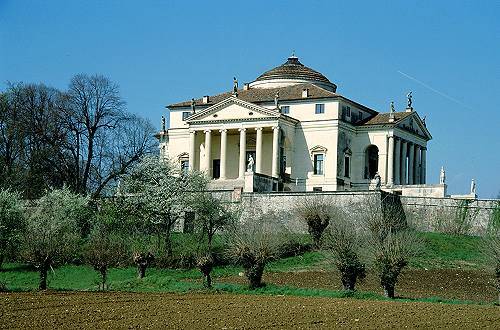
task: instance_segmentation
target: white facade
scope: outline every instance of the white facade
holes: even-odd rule
[[[262,182],[274,183],[273,190],[313,191],[364,190],[379,186],[394,191],[401,191],[404,185],[421,185],[426,183],[427,142],[431,137],[420,117],[411,107],[405,111],[381,114],[374,110],[346,98],[336,93],[336,86],[319,73],[302,65],[296,57],[290,57],[286,63],[265,73],[242,89],[235,88],[232,92],[204,98],[194,102],[189,101],[167,106],[170,110],[169,128],[158,133],[162,157],[167,157],[188,169],[204,171],[213,179],[213,187],[230,189],[245,186],[245,174],[261,178]]]

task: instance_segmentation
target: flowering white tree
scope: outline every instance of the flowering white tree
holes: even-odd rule
[[[167,160],[162,160],[154,156],[145,156],[133,168],[130,174],[124,178],[121,191],[128,207],[145,222],[145,226],[150,228],[152,232],[163,238],[164,245],[163,249],[167,257],[171,257],[172,249],[171,234],[175,223],[184,216],[184,212],[190,208],[197,193],[206,189],[207,179],[203,174],[193,171],[182,173],[180,167]]]
[[[47,287],[47,274],[49,269],[70,259],[78,249],[81,238],[80,228],[78,224],[83,222],[82,219],[88,218],[89,214],[88,209],[88,198],[72,193],[66,188],[58,190],[53,190],[49,192],[39,200],[27,223],[25,232],[22,243],[23,255],[27,261],[39,269],[40,275],[39,289],[44,291]]]

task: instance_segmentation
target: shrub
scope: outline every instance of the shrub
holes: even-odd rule
[[[358,280],[363,280],[366,276],[366,271],[365,264],[360,259],[363,239],[360,234],[356,231],[355,226],[345,219],[339,219],[330,225],[323,238],[323,247],[332,254],[334,263],[340,274],[341,280],[344,290],[353,291]]]
[[[23,211],[19,195],[16,193],[9,190],[0,190],[0,269],[1,269],[3,261],[10,252],[11,255],[18,245],[20,237],[25,226]]]
[[[278,219],[277,215],[273,213],[264,213],[256,216],[243,223],[237,223],[230,232],[228,254],[233,260],[244,268],[244,274],[248,280],[250,289],[255,289],[263,286],[262,277],[266,264],[277,257],[281,248],[288,241],[288,231]]]
[[[497,291],[498,295],[498,302],[500,305],[500,228],[490,228],[486,236],[482,247],[483,253],[491,266],[493,268],[496,280],[495,287]]]
[[[321,238],[324,231],[328,226],[330,222],[332,214],[332,206],[330,203],[319,196],[312,196],[310,197],[305,197],[297,208],[296,211],[301,219],[305,222],[308,228],[308,231],[312,238],[314,246],[316,249],[320,247],[321,243]]]

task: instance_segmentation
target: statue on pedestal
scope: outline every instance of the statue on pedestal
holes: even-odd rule
[[[274,100],[275,106],[275,108],[279,110],[279,92],[280,91],[276,92]]]
[[[235,76],[234,78],[233,76],[233,95],[237,96],[238,94],[238,81]]]
[[[381,177],[378,172],[378,170],[375,174],[373,179],[375,183],[375,188],[376,190],[380,190],[381,186]]]
[[[442,165],[440,172],[440,184],[445,184],[446,176],[445,171],[443,166]]]
[[[166,121],[164,116],[162,116],[161,123],[161,129],[163,133],[166,129]]]
[[[470,193],[475,195],[476,193],[476,184],[474,179],[472,179],[470,189]]]
[[[247,172],[253,172],[254,160],[252,156],[253,155],[249,155],[248,161]]]
[[[192,98],[191,103],[191,110],[192,114],[195,114],[195,110],[196,102],[194,98]]]

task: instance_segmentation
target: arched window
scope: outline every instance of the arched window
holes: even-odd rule
[[[374,145],[371,145],[366,149],[365,154],[365,178],[372,179],[373,179],[375,175],[378,171],[379,151],[378,147]]]

